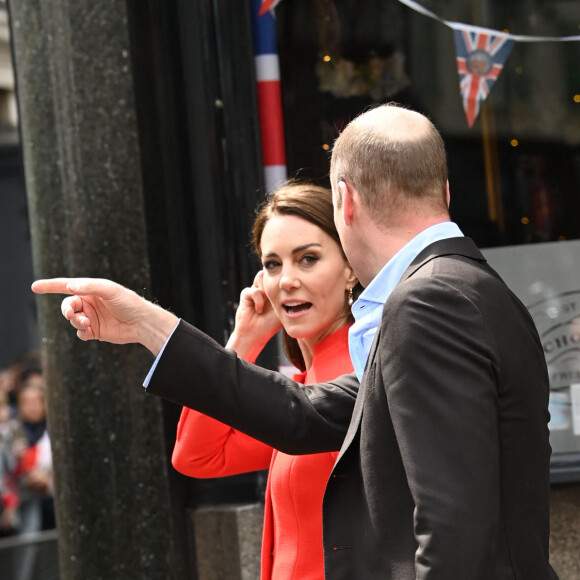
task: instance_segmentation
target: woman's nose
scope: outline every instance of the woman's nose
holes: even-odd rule
[[[292,268],[288,268],[283,271],[281,276],[279,285],[281,289],[285,290],[289,290],[298,288],[300,284],[299,280],[295,274]]]

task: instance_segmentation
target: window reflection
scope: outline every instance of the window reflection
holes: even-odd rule
[[[428,115],[442,132],[448,150],[452,218],[485,252],[487,258],[529,309],[538,328],[550,374],[551,404],[552,481],[580,481],[580,354],[578,333],[580,280],[577,257],[580,235],[580,42],[515,42],[472,127],[468,126],[460,93],[453,29],[396,1],[374,0],[288,0],[279,4],[276,13],[280,49],[281,77],[284,106],[288,169],[322,182],[327,181],[330,148],[344,125],[367,107],[391,99]],[[547,0],[514,2],[494,1],[420,0],[419,4],[445,20],[526,36],[557,37],[580,35],[580,0],[557,2]],[[544,324],[556,307],[565,314],[559,324]]]
[[[348,121],[366,107],[392,99],[427,114],[442,132],[448,147],[453,219],[482,247],[566,240],[579,238],[580,132],[580,42],[516,42],[473,127],[468,128],[460,95],[453,31],[442,23],[425,16],[396,1],[372,0],[362,3],[352,0],[294,0],[280,3],[276,9],[281,65],[289,173],[299,170],[305,175],[324,182],[328,171],[329,150],[337,134]],[[558,37],[580,34],[580,1],[558,2],[543,1],[508,3],[497,1],[461,1],[423,0],[420,4],[444,19],[527,36]]]

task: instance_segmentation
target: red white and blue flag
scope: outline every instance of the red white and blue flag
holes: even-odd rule
[[[252,0],[252,15],[258,108],[261,135],[263,168],[266,191],[270,192],[287,177],[285,141],[279,63],[276,29],[272,10],[279,0]]]
[[[261,0],[261,7],[260,5],[259,15],[261,16],[267,12],[269,12],[275,8],[276,6],[281,0]]]
[[[468,26],[460,27],[456,25],[454,29],[454,35],[460,88],[464,109],[469,127],[472,127],[478,115],[481,105],[487,97],[493,85],[499,76],[514,44],[509,35],[486,29]]]

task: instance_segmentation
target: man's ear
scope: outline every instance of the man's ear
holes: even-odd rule
[[[449,209],[450,205],[450,193],[449,182],[447,179],[446,190],[446,196],[447,206]]]
[[[340,180],[338,186],[342,202],[342,205],[340,210],[345,224],[347,227],[352,225],[352,222],[354,214],[354,193],[352,185],[349,182]]]

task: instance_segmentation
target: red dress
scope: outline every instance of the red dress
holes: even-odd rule
[[[339,452],[294,456],[282,453],[246,435],[191,409],[184,408],[179,423],[172,461],[175,468],[186,475],[201,478],[213,478],[270,468],[266,490],[264,525],[262,547],[262,580],[324,580],[324,567],[322,537],[322,500],[326,484]],[[348,348],[348,325],[318,343],[314,348],[312,365],[309,370],[294,377],[298,381],[307,384],[327,381],[353,371]]]

